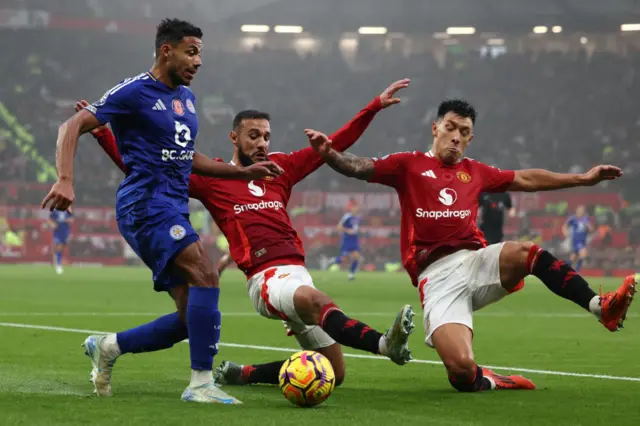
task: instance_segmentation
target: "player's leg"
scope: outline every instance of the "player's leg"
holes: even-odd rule
[[[570,260],[568,264],[569,267],[573,267],[573,265],[576,265],[578,257],[578,252],[576,249],[572,249],[572,251],[570,255]]]
[[[63,255],[66,244],[66,238],[60,237],[54,239],[54,264],[56,272],[59,275],[63,273]]]
[[[579,272],[584,262],[588,256],[588,252],[587,247],[583,245],[580,249],[578,253],[578,259],[576,263],[576,267],[575,268],[576,272]]]
[[[317,325],[333,339],[340,344],[364,351],[389,357],[396,364],[403,365],[411,359],[410,352],[408,348],[408,338],[413,328],[413,311],[409,305],[403,306],[390,329],[384,334],[370,327],[359,320],[348,317],[333,301],[330,297],[314,287],[312,280],[306,269],[302,267],[292,267],[299,278],[292,276],[285,276],[278,285],[281,289],[275,308],[288,316],[291,320],[308,325]],[[270,279],[277,278],[274,274]],[[269,278],[265,282],[269,285]]]
[[[474,358],[472,347],[473,330],[472,313],[474,309],[474,294],[479,290],[489,289],[498,293],[494,297],[500,298],[508,293],[500,286],[497,256],[500,252],[499,247],[490,246],[495,253],[495,261],[491,264],[483,261],[483,251],[474,252],[463,251],[439,260],[429,267],[420,275],[418,288],[423,308],[426,337],[425,341],[427,345],[436,349],[446,369],[451,385],[460,392],[474,392],[493,389],[532,389],[536,387],[530,381],[520,376],[503,377],[478,366]]]
[[[180,312],[186,311],[186,302],[188,295],[188,285],[183,285],[171,289],[170,293],[176,303],[177,311],[158,318],[148,323],[117,333],[100,336],[96,335],[88,337],[83,344],[87,354],[91,357],[94,367],[91,374],[91,379],[95,387],[95,393],[99,396],[111,396],[111,377],[113,368],[116,361],[121,355],[151,352],[170,348],[175,344],[185,340],[188,336],[184,315],[181,317]]]
[[[348,279],[351,280],[355,279],[355,275],[358,269],[360,260],[360,252],[359,248],[356,249],[351,251],[350,254],[351,262],[349,276],[348,274]]]
[[[617,291],[598,296],[589,286],[585,279],[563,261],[559,260],[547,251],[542,249],[533,242],[507,242],[503,246],[499,256],[501,282],[503,287],[509,291],[514,289],[526,275],[533,275],[540,279],[552,292],[564,298],[572,301],[593,314],[611,331],[615,331],[621,328],[626,317],[626,313],[633,299],[637,285],[634,274],[626,277]]]
[[[215,379],[217,383],[232,385],[265,384],[278,384],[280,370],[286,359],[262,364],[242,365],[229,361],[223,361],[215,371]],[[336,387],[343,383],[346,369],[341,346],[331,339],[323,330],[316,326],[311,326],[298,325],[302,332],[294,334],[301,349],[315,351],[324,355],[331,363],[335,373]]]

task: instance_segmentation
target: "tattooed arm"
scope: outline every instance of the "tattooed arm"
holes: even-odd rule
[[[347,152],[338,152],[331,147],[332,141],[324,134],[308,128],[305,132],[309,139],[311,145],[320,155],[329,166],[336,171],[346,176],[394,187],[400,183],[404,174],[406,162],[412,157],[412,153],[399,153],[393,154],[380,158],[363,158]]]
[[[346,176],[368,181],[374,176],[374,164],[372,159],[370,158],[359,157],[353,154],[346,152],[339,152],[330,148],[325,152],[320,154],[325,162],[334,170]]]

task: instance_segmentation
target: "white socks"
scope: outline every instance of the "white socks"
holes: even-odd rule
[[[379,341],[379,354],[384,356],[388,356],[388,353],[387,340],[385,335],[382,335]]]
[[[601,318],[600,296],[594,296],[589,303],[589,311],[593,314],[599,319]]]
[[[105,351],[110,357],[116,358],[121,355],[121,351],[119,346],[117,342],[117,335],[114,333],[107,335],[103,341],[100,349]]]

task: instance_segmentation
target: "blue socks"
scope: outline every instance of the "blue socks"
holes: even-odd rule
[[[584,258],[578,258],[577,263],[576,261],[575,271],[578,272],[579,272],[582,266]]]
[[[62,262],[62,251],[56,251],[55,254],[55,258],[56,266],[61,266]]]
[[[129,353],[151,352],[169,348],[188,337],[190,346],[191,366],[193,370],[212,371],[213,357],[218,351],[218,344],[220,337],[221,314],[218,309],[219,288],[213,288],[191,287],[189,293],[189,299],[187,309],[187,326],[181,321],[177,312],[163,316],[151,322],[117,334],[116,338],[122,354]]]
[[[186,319],[189,332],[189,340],[191,360],[191,367],[193,370],[212,371],[213,359],[214,355],[218,353],[218,344],[220,337],[221,314],[218,309],[218,301],[220,292],[220,288],[191,287],[189,291],[189,296]]]
[[[350,267],[350,273],[354,275],[357,270],[359,265],[359,260],[353,260]]]
[[[121,354],[132,353],[151,352],[169,348],[188,337],[187,326],[179,319],[179,314],[176,312],[156,319],[151,322],[117,334],[117,341],[120,348]]]

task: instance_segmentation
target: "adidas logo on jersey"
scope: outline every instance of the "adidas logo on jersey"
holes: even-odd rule
[[[429,170],[422,173],[421,176],[428,177],[435,179],[436,179],[436,176],[433,170]]]
[[[167,109],[162,100],[158,99],[152,109],[152,110],[159,111],[166,111]]]

